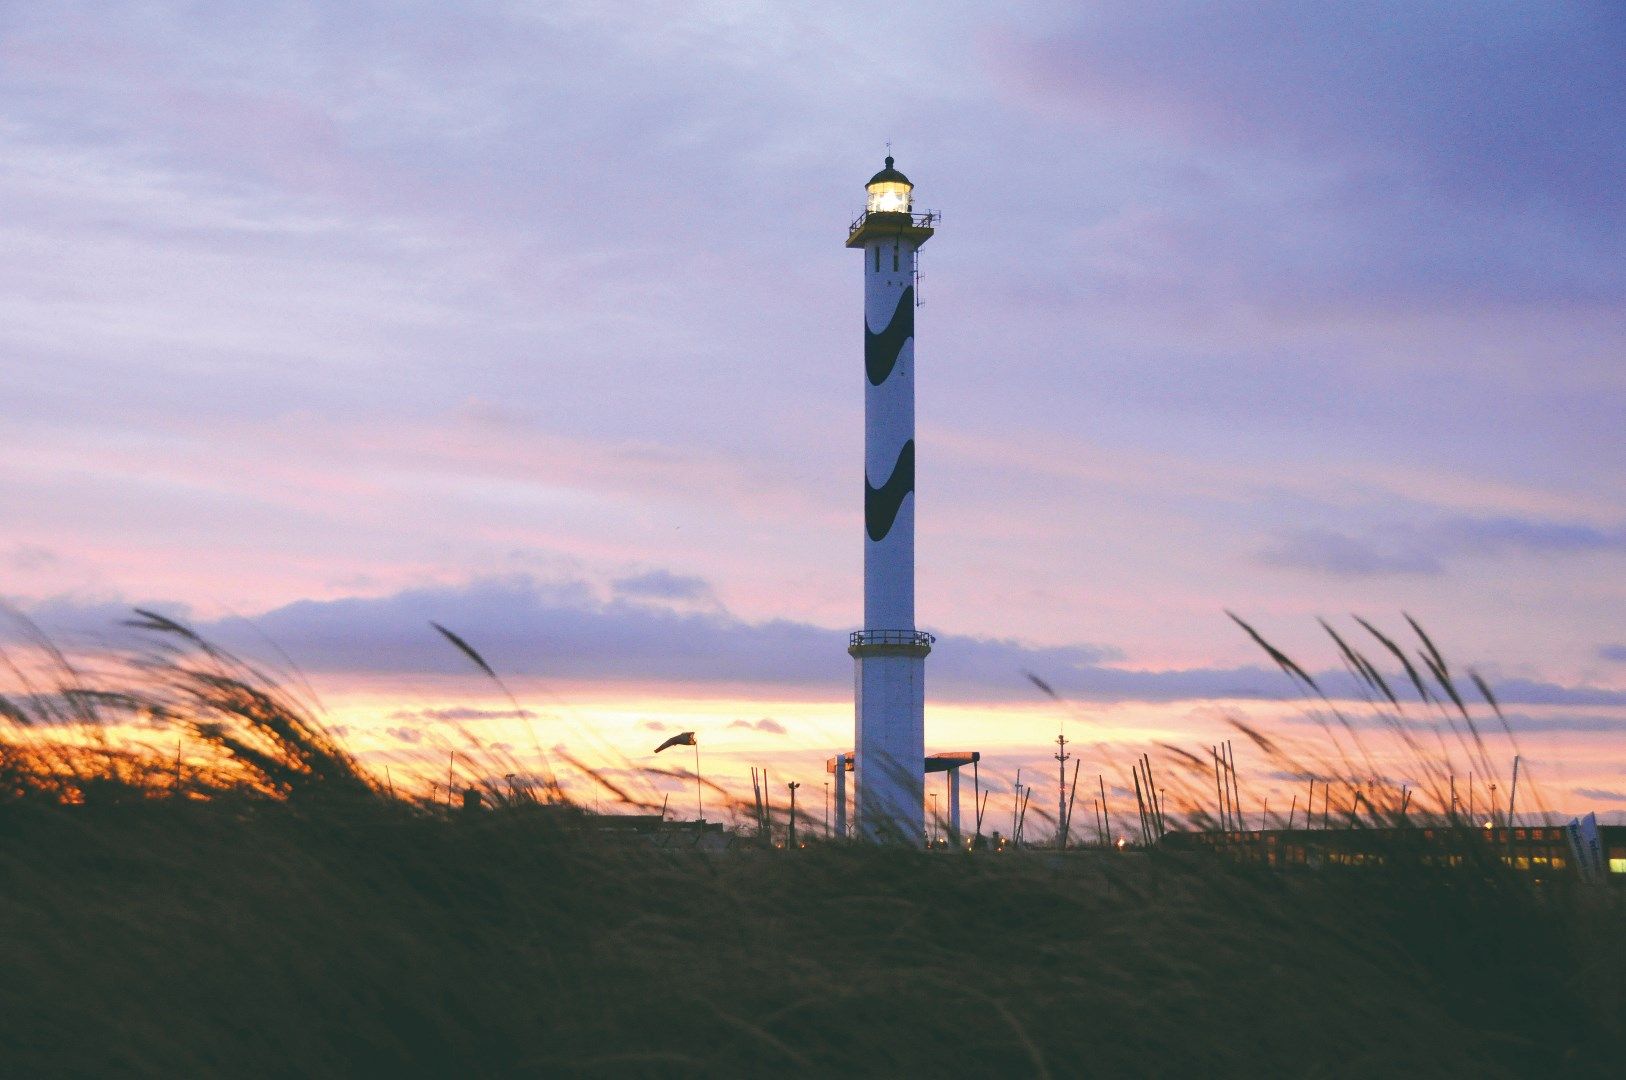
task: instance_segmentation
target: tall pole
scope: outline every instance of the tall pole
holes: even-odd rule
[[[1507,824],[1511,826],[1515,825],[1515,805],[1519,773],[1520,759],[1516,754],[1513,764],[1512,778],[1507,816]]]
[[[1021,771],[1019,767],[1016,774],[1015,789],[1015,801],[1013,805],[1011,835],[1013,843],[1016,837],[1018,822],[1018,814],[1020,809],[1022,788],[1021,781]]]
[[[847,786],[847,775],[850,756],[846,754],[838,754],[834,759],[835,834],[844,840],[849,837]]]
[[[862,252],[864,280],[865,386],[865,453],[864,625],[850,636],[848,652],[855,659],[856,813],[862,839],[919,846],[923,840],[924,750],[924,662],[934,639],[915,628],[915,275],[917,250],[934,234],[935,215],[913,212],[911,183],[888,156],[884,168],[866,184],[866,210],[850,227],[845,246]]]
[[[787,839],[787,850],[794,850],[796,846],[796,792],[800,785],[800,782],[789,782],[787,786],[790,793],[790,809]]]
[[[1058,751],[1054,756],[1058,763],[1058,783],[1057,848],[1062,849],[1066,847],[1067,825],[1067,778],[1065,765],[1070,756],[1065,750],[1067,741],[1063,732],[1059,732],[1057,738]]]
[[[695,769],[697,793],[697,824],[704,824],[703,807],[703,798],[700,765],[700,754],[697,740],[693,742],[695,761]]]

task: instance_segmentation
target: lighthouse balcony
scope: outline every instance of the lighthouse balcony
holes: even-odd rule
[[[903,211],[864,211],[852,222],[846,247],[851,248],[862,247],[867,241],[878,238],[904,237],[915,241],[917,247],[933,236],[941,215],[934,211],[915,213]]]
[[[912,630],[869,630],[850,633],[849,645],[918,645],[929,646],[935,642],[935,637],[927,632]]]
[[[905,655],[924,656],[929,653],[935,637],[929,633],[913,630],[866,630],[851,633],[849,639],[849,653],[854,656],[867,655]]]

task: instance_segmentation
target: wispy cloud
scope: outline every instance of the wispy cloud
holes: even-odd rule
[[[1626,200],[1610,178],[1626,170],[1626,92],[1616,77],[1620,55],[1617,18],[1604,5],[1513,5],[1493,10],[1466,0],[1375,13],[1366,7],[1264,5],[1230,0],[1193,9],[1166,5],[1093,7],[1077,12],[1071,34],[1050,27],[1042,39],[1013,36],[1010,78],[1039,96],[1059,96],[1088,110],[1085,116],[1106,116],[1209,145],[1246,145],[1342,163],[1364,160],[1373,168],[1410,167],[1449,196],[1492,200],[1544,196],[1576,215],[1621,214]]]
[[[1258,554],[1259,561],[1270,566],[1314,570],[1338,576],[1361,577],[1386,574],[1437,575],[1445,571],[1447,561],[1467,557],[1568,556],[1598,553],[1626,553],[1626,527],[1607,528],[1581,522],[1550,521],[1505,517],[1454,517],[1423,525],[1399,524],[1386,531],[1361,536],[1330,530],[1301,530],[1291,532]]]
[[[656,569],[615,580],[610,585],[618,596],[637,599],[642,598],[682,601],[705,601],[714,599],[711,584],[698,576],[677,574],[661,569]]]
[[[1539,555],[1558,555],[1597,552],[1626,552],[1626,526],[1603,528],[1589,523],[1533,520],[1508,517],[1450,519],[1431,528],[1427,535],[1437,538],[1444,547],[1466,553],[1497,555],[1508,552]]]
[[[1443,566],[1434,554],[1406,545],[1352,536],[1327,530],[1301,530],[1293,532],[1259,553],[1258,559],[1266,565],[1323,572],[1334,575],[1356,577],[1384,574],[1436,575],[1443,571]]]
[[[18,544],[1,553],[0,557],[11,569],[25,573],[57,565],[60,560],[55,552],[42,546],[27,544]]]
[[[469,707],[446,707],[441,708],[403,709],[392,711],[390,719],[450,723],[510,719],[533,719],[537,715],[529,709],[500,709]]]
[[[728,725],[730,729],[739,729],[757,731],[779,735],[786,734],[786,728],[779,722],[770,718],[763,718],[756,721],[752,721],[741,719],[734,720]]]

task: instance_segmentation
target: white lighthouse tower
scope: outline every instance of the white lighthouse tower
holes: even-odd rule
[[[865,312],[865,502],[864,629],[851,634],[849,652],[855,659],[856,760],[854,769],[858,831],[864,840],[923,844],[924,708],[924,662],[934,638],[917,630],[914,623],[915,444],[914,440],[916,252],[934,233],[936,214],[913,212],[911,183],[887,156],[884,168],[868,182],[866,209],[852,225],[845,246],[863,251]]]

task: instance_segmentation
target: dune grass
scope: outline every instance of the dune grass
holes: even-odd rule
[[[1283,874],[1190,852],[942,853],[817,844],[791,852],[745,845],[715,854],[596,834],[584,816],[488,787],[487,811],[453,814],[427,799],[394,795],[344,751],[306,695],[164,620],[141,614],[149,650],[87,664],[45,647],[14,668],[0,774],[0,1054],[10,1075],[473,1075],[1432,1076],[1615,1075],[1626,1030],[1626,912],[1619,891],[1559,883],[1539,888],[1487,865],[1452,875],[1403,863],[1364,873]],[[151,744],[97,742],[110,716],[154,724]],[[176,769],[164,742],[180,732],[196,747]],[[1359,779],[1360,753],[1319,761]],[[1194,765],[1188,814],[1203,808]],[[1181,767],[1165,752],[1159,775]]]

